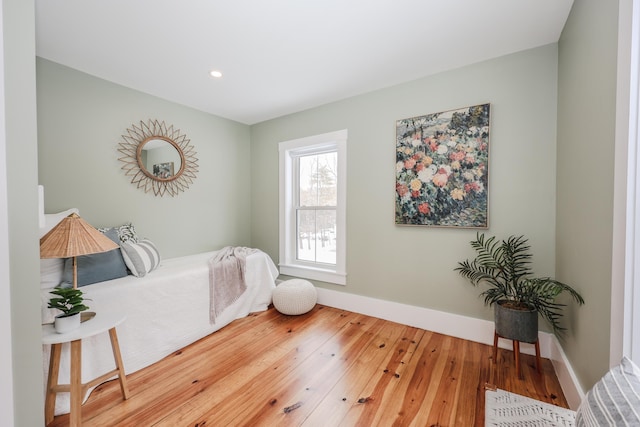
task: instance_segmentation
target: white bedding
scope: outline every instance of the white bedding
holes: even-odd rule
[[[209,279],[208,260],[217,252],[208,252],[190,256],[163,260],[158,268],[141,278],[131,276],[90,285],[82,288],[91,311],[98,313],[109,310],[124,311],[127,320],[116,328],[121,349],[125,372],[130,374],[154,363],[175,351],[221,328],[236,319],[244,317],[253,312],[266,310],[271,301],[271,297],[278,271],[270,257],[261,251],[246,258],[246,277],[247,289],[241,297],[218,316],[214,325],[210,323]],[[85,383],[115,368],[108,334],[104,333],[82,341],[82,382]],[[69,345],[64,343],[61,358],[59,382],[69,384]],[[69,393],[57,393],[55,415],[69,412]],[[47,379],[50,345],[43,345],[45,383]],[[45,308],[50,295],[47,288],[42,293],[42,303]]]

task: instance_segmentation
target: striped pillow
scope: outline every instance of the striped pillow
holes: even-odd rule
[[[156,246],[149,240],[144,239],[136,243],[121,243],[121,250],[125,263],[133,275],[137,277],[142,277],[153,270],[159,265],[161,258]]]
[[[640,369],[629,359],[624,357],[620,365],[613,368],[587,393],[576,414],[576,427],[625,426],[640,426]]]

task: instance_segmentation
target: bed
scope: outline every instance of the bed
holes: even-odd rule
[[[86,297],[91,311],[98,314],[107,310],[117,310],[126,314],[126,319],[117,329],[125,372],[130,374],[152,364],[195,341],[220,329],[236,319],[244,317],[253,312],[266,310],[270,303],[278,271],[270,256],[258,250],[246,257],[245,281],[246,289],[238,299],[211,320],[209,262],[218,252],[214,251],[176,258],[161,260],[157,268],[142,277],[126,276],[81,287]],[[86,382],[113,369],[114,365],[109,336],[106,332],[82,341],[82,383]],[[69,383],[69,344],[64,344],[62,350],[59,383]],[[44,281],[41,291],[43,311],[43,323],[50,322],[55,314],[46,308],[50,289]],[[59,393],[56,400],[55,415],[69,412],[69,393]],[[48,374],[50,346],[43,344],[43,369],[45,380]],[[46,274],[46,265],[42,270]]]

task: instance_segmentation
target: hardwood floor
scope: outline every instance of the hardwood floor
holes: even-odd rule
[[[111,381],[96,388],[82,409],[84,426],[438,426],[482,426],[484,422],[484,384],[489,383],[506,390],[565,407],[566,402],[550,361],[542,359],[543,374],[537,374],[534,356],[522,355],[523,380],[517,378],[512,351],[499,350],[497,364],[491,363],[492,347],[350,312],[319,305],[309,313],[301,316],[283,316],[272,308],[267,311],[250,315],[140,371],[128,375],[130,398],[123,402],[117,381]],[[55,418],[50,427],[68,425],[68,414]]]

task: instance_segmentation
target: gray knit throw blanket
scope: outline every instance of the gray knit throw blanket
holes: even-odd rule
[[[217,252],[209,261],[210,305],[210,323],[215,324],[217,317],[229,306],[238,300],[242,294],[246,291],[247,287],[245,280],[246,261],[246,257],[258,251],[257,249],[242,247],[234,247],[228,246]]]

